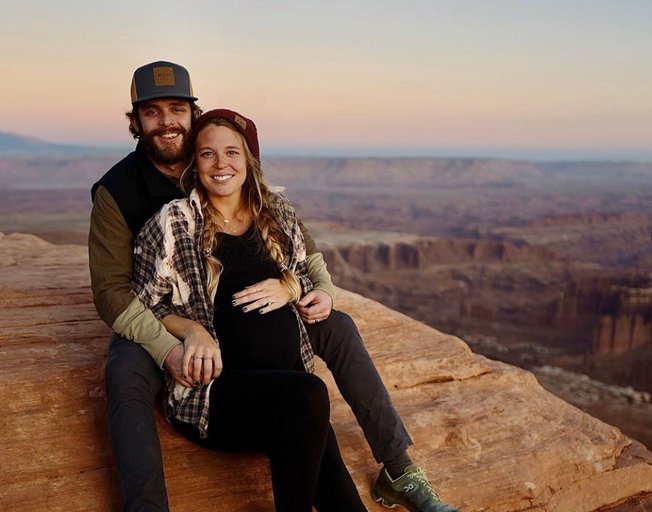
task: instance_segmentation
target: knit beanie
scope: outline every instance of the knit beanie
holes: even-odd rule
[[[214,109],[203,114],[195,120],[193,127],[194,139],[197,135],[208,122],[214,119],[224,119],[232,123],[246,141],[250,151],[255,158],[260,160],[260,151],[256,126],[253,121],[243,116],[236,112],[226,109]]]

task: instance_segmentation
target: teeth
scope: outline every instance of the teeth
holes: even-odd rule
[[[161,136],[164,138],[171,139],[176,137],[179,134],[177,133],[167,133]]]
[[[232,175],[216,175],[211,177],[217,181],[226,181],[232,177],[234,176]]]

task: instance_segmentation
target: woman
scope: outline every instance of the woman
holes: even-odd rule
[[[319,512],[366,511],[342,459],[329,420],[329,400],[325,384],[315,375],[312,350],[304,326],[293,303],[313,287],[307,277],[305,245],[292,207],[282,193],[269,190],[260,168],[257,132],[254,122],[230,110],[220,109],[205,113],[195,122],[195,168],[190,179],[193,189],[189,198],[169,203],[144,226],[135,243],[134,287],[141,301],[152,310],[171,333],[183,340],[190,331],[203,333],[199,342],[185,347],[184,379],[191,375],[196,387],[188,388],[168,378],[166,412],[172,423],[185,435],[203,445],[220,450],[255,450],[264,452],[270,459],[275,504],[278,511],[309,512],[314,505]]]

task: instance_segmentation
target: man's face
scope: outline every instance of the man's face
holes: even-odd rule
[[[140,121],[141,140],[148,155],[156,162],[171,165],[184,161],[190,154],[188,135],[191,126],[192,114],[190,105],[188,101],[174,98],[164,98],[145,101],[138,105],[138,114]]]

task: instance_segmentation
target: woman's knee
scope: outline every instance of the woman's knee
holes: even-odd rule
[[[301,373],[294,388],[294,399],[296,402],[295,414],[299,417],[303,417],[308,422],[321,424],[328,423],[330,415],[330,401],[327,386],[318,376],[306,373]]]

